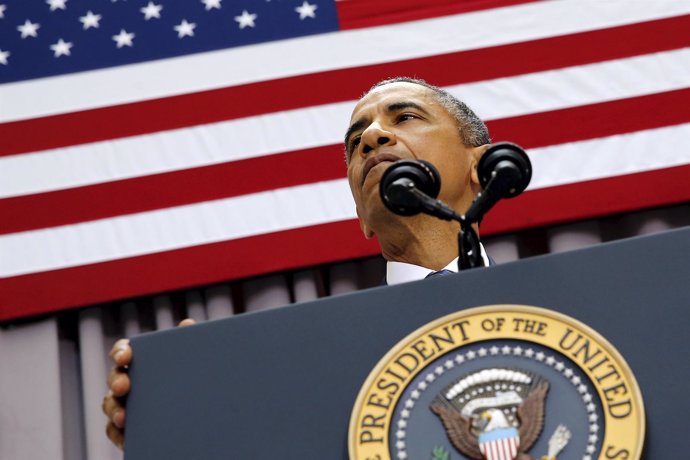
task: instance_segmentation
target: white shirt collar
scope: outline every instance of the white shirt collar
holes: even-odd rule
[[[401,262],[387,261],[386,279],[387,285],[391,285],[420,280],[426,278],[426,276],[435,271],[427,268],[412,264]],[[456,258],[443,268],[453,272],[458,272],[458,258]],[[489,260],[484,248],[480,242],[481,255],[485,266],[489,266]]]

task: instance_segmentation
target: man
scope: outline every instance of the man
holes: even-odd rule
[[[480,189],[476,165],[490,141],[486,126],[467,106],[443,90],[420,80],[405,78],[396,78],[378,83],[360,99],[353,111],[345,142],[348,181],[353,195],[362,231],[367,239],[377,235],[387,265],[386,282],[393,284],[421,279],[437,271],[445,269],[456,272],[458,251],[457,243],[458,223],[445,221],[422,214],[410,217],[397,216],[386,209],[379,196],[379,182],[384,171],[392,162],[402,159],[428,160],[438,168],[442,177],[442,185],[439,198],[463,215]],[[107,435],[117,445],[122,447],[124,440],[125,410],[121,399],[129,392],[130,382],[125,370],[132,358],[132,351],[126,339],[121,339],[112,347],[111,356],[117,367],[112,370],[108,378],[109,392],[103,400],[103,411],[108,416]],[[193,324],[193,320],[184,320],[181,325]]]

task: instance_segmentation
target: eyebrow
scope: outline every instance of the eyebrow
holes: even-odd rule
[[[411,101],[401,101],[399,102],[394,102],[386,106],[386,113],[392,113],[411,108],[418,110],[427,115],[430,113],[420,105]],[[367,124],[366,119],[362,117],[352,124],[348,129],[345,135],[344,141],[347,153],[349,153],[349,144],[350,136],[355,132],[363,128]]]

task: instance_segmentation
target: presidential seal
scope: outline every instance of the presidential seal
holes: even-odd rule
[[[460,460],[592,460],[597,459],[640,460],[645,428],[644,408],[638,384],[624,359],[606,339],[584,324],[570,317],[542,308],[514,305],[495,305],[464,310],[439,319],[415,331],[395,346],[375,367],[361,389],[351,416],[349,432],[349,453],[352,460]]]

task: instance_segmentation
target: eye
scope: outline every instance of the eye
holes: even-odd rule
[[[419,118],[416,114],[410,113],[402,113],[404,114],[400,114],[397,118],[397,121],[400,122],[406,121]]]
[[[354,138],[353,138],[350,143],[350,151],[352,152],[360,143],[361,138],[362,137],[358,136]]]

